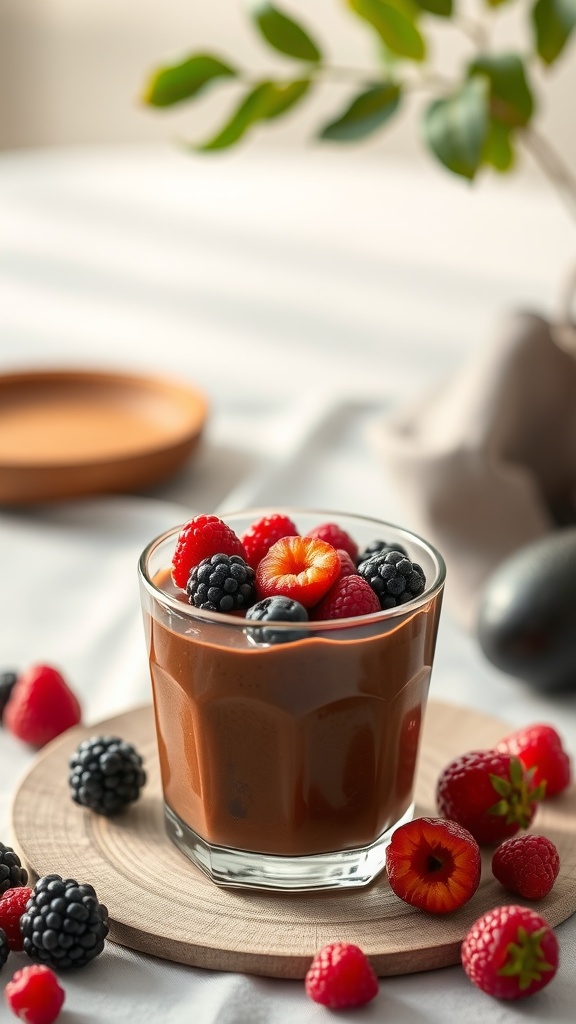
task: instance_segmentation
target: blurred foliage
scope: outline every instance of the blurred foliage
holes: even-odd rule
[[[151,106],[164,108],[196,98],[207,89],[234,79],[245,90],[234,112],[212,138],[194,148],[213,151],[235,145],[255,124],[278,118],[304,101],[318,83],[326,81],[348,81],[351,93],[343,109],[335,110],[330,122],[318,127],[318,138],[340,142],[355,142],[366,138],[389,124],[401,108],[404,94],[421,91],[427,97],[422,119],[422,136],[429,150],[449,171],[472,180],[483,165],[504,173],[514,167],[516,143],[530,133],[536,106],[528,69],[535,64],[552,65],[562,54],[576,24],[576,0],[522,0],[527,24],[527,48],[521,53],[495,53],[490,44],[490,28],[498,14],[495,9],[508,0],[479,0],[475,17],[459,10],[458,0],[339,0],[349,16],[375,37],[380,58],[370,69],[338,68],[325,57],[322,42],[288,12],[269,2],[250,2],[246,11],[256,32],[272,50],[290,60],[294,69],[284,77],[260,79],[248,70],[212,54],[192,54],[179,63],[160,67],[150,76],[145,88],[144,101]],[[456,78],[446,78],[434,65],[428,38],[430,25],[437,19],[448,21],[465,33],[475,52]]]

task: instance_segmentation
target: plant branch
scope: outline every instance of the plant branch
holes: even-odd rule
[[[526,149],[531,155],[542,171],[552,183],[572,216],[576,220],[576,178],[562,159],[547,140],[536,131],[533,126],[524,130],[520,136]]]

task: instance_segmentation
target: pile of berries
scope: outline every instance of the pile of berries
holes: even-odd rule
[[[377,540],[361,553],[353,538],[335,523],[322,523],[302,536],[289,516],[277,513],[265,516],[252,524],[242,537],[238,537],[228,525],[214,515],[200,515],[187,522],[180,532],[172,562],[172,578],[177,587],[185,591],[193,607],[213,612],[244,614],[248,620],[285,622],[321,621],[366,615],[408,603],[424,592],[427,581],[420,564],[412,562],[404,547]],[[301,631],[267,630],[266,643],[277,643],[302,636]],[[253,630],[254,636],[263,634]]]

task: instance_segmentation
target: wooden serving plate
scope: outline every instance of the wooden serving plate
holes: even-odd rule
[[[172,475],[191,454],[200,436],[207,414],[207,402],[200,393],[189,386],[162,378],[116,373],[61,370],[0,374],[0,503],[17,504],[73,498],[105,493],[125,493],[149,486]]]
[[[280,894],[218,888],[187,860],[165,835],[152,710],[148,706],[100,723],[89,730],[76,726],[41,751],[21,783],[13,804],[13,829],[17,845],[33,876],[54,872],[93,884],[111,914],[111,940],[134,949],[193,966],[287,978],[303,978],[314,953],[328,941],[353,941],[366,952],[380,976],[417,972],[458,963],[461,940],[473,921],[487,909],[503,903],[524,902],[506,892],[490,873],[491,851],[484,851],[481,885],[470,902],[454,914],[436,918],[408,906],[393,894],[383,873],[368,889],[314,894]],[[80,808],[68,796],[67,759],[83,737],[97,734],[118,735],[134,743],[145,759],[148,781],[140,800],[117,818],[107,819]],[[510,729],[495,718],[451,705],[431,702],[428,707],[417,781],[418,813],[434,814],[434,786],[440,769],[458,752],[491,746]],[[559,848],[562,870],[550,895],[533,905],[555,927],[576,910],[576,792],[575,788],[539,809],[533,831],[545,832]]]

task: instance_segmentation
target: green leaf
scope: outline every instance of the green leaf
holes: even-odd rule
[[[363,138],[370,134],[383,125],[397,110],[400,100],[400,89],[396,84],[389,83],[368,89],[357,96],[340,117],[325,126],[320,133],[320,138],[338,141],[355,141]]]
[[[218,150],[229,147],[240,140],[250,126],[259,121],[273,119],[282,115],[298,102],[306,93],[310,84],[309,79],[285,84],[270,82],[263,82],[250,91],[244,98],[229,121],[219,133],[209,141],[198,147],[202,151]]]
[[[546,64],[552,64],[562,52],[572,31],[576,26],[576,0],[537,0],[532,10],[532,19],[536,40],[537,52]]]
[[[253,18],[262,35],[271,46],[282,53],[300,60],[312,62],[318,62],[321,58],[321,52],[310,36],[300,25],[267,2],[254,4],[252,12]]]
[[[511,169],[514,165],[515,159],[510,130],[505,126],[490,117],[488,131],[482,154],[482,162],[490,165],[496,170],[503,173]]]
[[[347,0],[348,5],[357,15],[371,24],[388,48],[397,55],[416,61],[423,61],[426,55],[426,44],[416,25],[413,5],[403,0]]]
[[[157,69],[150,77],[143,94],[143,101],[151,106],[162,107],[169,106],[190,99],[214,79],[235,77],[236,70],[211,55],[197,54],[178,64]]]
[[[501,6],[505,3],[509,2],[509,0],[486,0],[487,5],[491,8],[495,8]]]
[[[509,797],[511,790],[511,785],[509,781],[490,772],[489,778],[493,787],[498,794],[503,797]]]
[[[534,101],[521,58],[513,54],[487,55],[478,57],[469,67],[469,76],[486,76],[490,86],[490,112],[493,119],[509,127],[524,127],[529,123],[534,111]]]
[[[471,78],[451,97],[434,100],[425,111],[423,127],[424,138],[428,146],[436,156],[449,170],[468,179],[473,179],[481,163],[482,153],[488,130],[488,81],[482,77]]]
[[[453,11],[453,0],[414,0],[418,7],[427,12],[442,17],[451,18]]]

